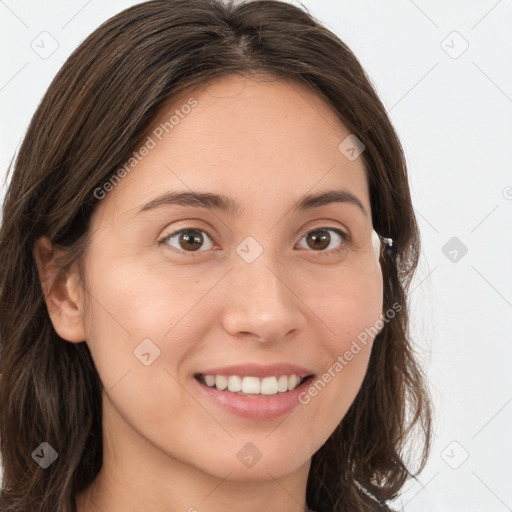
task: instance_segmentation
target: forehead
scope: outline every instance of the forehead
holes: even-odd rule
[[[351,134],[326,103],[306,85],[295,81],[276,79],[269,81],[232,75],[216,79],[196,87],[183,91],[161,112],[148,135],[152,147],[145,155],[109,194],[108,201],[124,211],[134,211],[151,199],[166,192],[191,190],[216,193],[235,198],[243,206],[251,205],[268,208],[288,203],[306,194],[343,187],[358,197],[366,209],[370,211],[366,174],[362,157],[350,162],[340,151],[338,145]]]

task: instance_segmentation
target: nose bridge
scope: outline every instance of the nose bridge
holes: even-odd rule
[[[242,283],[245,282],[246,290],[247,294],[251,292],[249,288],[253,288],[256,296],[266,300],[267,303],[272,300],[285,298],[283,277],[281,275],[275,258],[261,256],[258,260],[251,264],[244,267],[240,264],[240,271],[238,277]]]
[[[276,301],[281,302],[287,300],[286,287],[284,284],[284,276],[279,276],[281,266],[278,259],[278,252],[272,250],[268,245],[265,249],[252,237],[247,237],[236,249],[232,279],[237,283],[240,299],[247,297],[255,307],[267,304],[269,306]]]

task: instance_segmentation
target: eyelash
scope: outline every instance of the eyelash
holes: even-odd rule
[[[338,248],[327,251],[323,250],[315,251],[311,251],[323,256],[328,255],[334,255],[346,250],[346,243],[350,243],[350,236],[338,228],[327,226],[316,228],[306,233],[300,240],[302,240],[308,235],[315,232],[329,231],[333,231],[342,238],[343,242]],[[165,235],[158,240],[158,245],[165,244],[168,239],[187,231],[197,231],[205,233],[209,239],[213,241],[212,237],[203,229],[191,227],[187,227],[170,233]],[[190,255],[195,257],[206,251],[186,251],[174,248],[173,248],[177,253]]]

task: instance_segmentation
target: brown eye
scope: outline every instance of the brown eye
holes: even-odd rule
[[[312,232],[306,235],[306,239],[311,248],[313,248],[316,250],[321,250],[325,249],[329,246],[331,238],[326,229],[322,231],[318,231]]]
[[[179,238],[179,243],[181,247],[187,250],[190,249],[194,251],[198,250],[201,246],[203,242],[203,237],[199,231],[192,231],[188,231],[182,232]]]
[[[161,243],[165,243],[176,249],[177,251],[186,252],[202,252],[198,250],[203,246],[205,239],[211,240],[209,236],[202,230],[198,229],[187,228],[173,233],[165,237],[161,241]],[[178,243],[178,247],[171,242]]]
[[[301,241],[304,240],[309,248],[314,251],[325,252],[335,252],[344,249],[347,238],[347,235],[340,230],[335,228],[320,228],[306,234]],[[332,243],[336,244],[335,247],[331,247],[332,251],[326,251]],[[334,232],[335,236],[331,236],[330,232]]]

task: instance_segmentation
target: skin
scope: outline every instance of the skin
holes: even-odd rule
[[[81,286],[77,266],[58,279],[50,264],[59,251],[53,251],[46,236],[37,241],[36,253],[42,281],[54,284],[45,296],[54,328],[68,342],[87,342],[105,388],[103,398],[104,464],[94,484],[77,496],[78,512],[142,510],[150,512],[177,511],[211,512],[221,510],[300,512],[306,510],[305,493],[311,457],[329,437],[355,399],[367,369],[373,339],[306,405],[297,405],[288,416],[262,421],[241,418],[219,407],[197,390],[193,375],[203,369],[247,362],[266,364],[286,362],[309,368],[320,377],[367,327],[375,325],[382,311],[383,279],[371,245],[372,222],[368,186],[362,157],[350,162],[337,147],[351,133],[341,125],[325,102],[302,84],[277,80],[268,83],[232,75],[188,91],[161,117],[166,119],[192,95],[199,104],[101,201],[93,214],[91,243],[84,257],[85,274]],[[241,204],[241,215],[186,206],[164,206],[136,215],[142,206],[166,191],[190,189],[228,195]],[[290,209],[299,196],[343,187],[359,198],[368,215],[351,203],[335,203],[299,213]],[[303,237],[314,229],[333,226],[352,235],[349,243],[328,230],[332,242],[321,251]],[[203,230],[203,244],[197,253],[178,239],[159,244],[158,239],[184,228]],[[133,350],[148,337],[162,352],[148,367],[134,356]],[[235,250],[248,235],[254,238],[264,250],[254,262],[248,264]],[[250,441],[259,449],[263,457],[250,468],[241,463],[236,453]],[[332,251],[346,244],[338,255]]]

